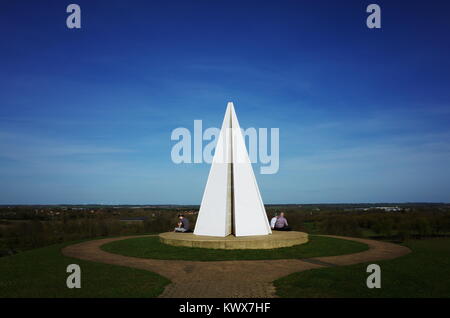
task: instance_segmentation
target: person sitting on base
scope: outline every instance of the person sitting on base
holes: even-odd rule
[[[282,211],[276,221],[275,225],[274,230],[281,231],[291,231],[291,229],[288,225],[287,219],[284,217],[284,213]]]
[[[278,218],[277,214],[276,212],[270,222],[271,229],[274,229],[275,227],[276,222]]]
[[[178,215],[179,221],[177,225],[178,225],[174,230],[174,232],[181,232],[183,233],[188,232],[190,231],[190,227],[189,220],[186,218],[185,218],[183,214],[179,214],[181,215]]]

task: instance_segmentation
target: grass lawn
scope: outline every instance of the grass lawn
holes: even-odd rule
[[[319,298],[328,297],[384,297],[388,298],[407,297],[450,297],[450,238],[432,238],[434,239],[413,240],[407,241],[404,245],[408,246],[413,252],[398,259],[374,262],[381,266],[381,289],[367,289],[366,280],[369,274],[366,270],[368,263],[348,266],[316,269],[292,274],[275,281],[278,295],[282,297],[298,298],[315,297]]]
[[[291,247],[268,250],[228,250],[180,247],[172,246],[161,243],[158,237],[153,237],[135,238],[112,242],[104,245],[101,248],[106,251],[118,254],[143,258],[178,260],[212,261],[229,260],[247,260],[280,259],[305,258],[324,256],[332,256],[360,252],[368,249],[367,245],[362,243],[332,238],[317,236],[309,236],[310,240],[308,243]]]
[[[0,298],[13,297],[128,297],[155,297],[159,295],[170,281],[164,277],[148,271],[112,265],[90,262],[63,256],[60,251],[62,247],[74,243],[65,243],[27,251],[11,256],[0,258]],[[78,264],[81,268],[81,289],[70,289],[66,287],[66,280],[70,273],[66,273],[66,267],[70,264]]]

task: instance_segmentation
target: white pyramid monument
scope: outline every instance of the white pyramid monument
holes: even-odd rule
[[[202,201],[194,232],[195,235],[213,236],[224,237],[229,235],[244,236],[269,235],[271,231],[263,203],[247,151],[239,123],[235,112],[233,103],[229,101],[226,111],[219,137],[216,145],[215,152]]]

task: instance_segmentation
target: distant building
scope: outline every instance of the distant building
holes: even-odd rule
[[[403,210],[403,209],[397,206],[393,206],[395,207],[371,207],[361,208],[357,208],[354,210],[358,210],[369,211],[374,209],[381,210],[387,212],[398,212]]]

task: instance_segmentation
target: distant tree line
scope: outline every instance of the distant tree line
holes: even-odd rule
[[[296,230],[308,232],[314,234],[326,234],[363,237],[367,237],[379,239],[389,239],[399,241],[404,241],[411,238],[422,238],[436,236],[445,236],[450,235],[450,211],[414,209],[402,212],[381,212],[375,209],[363,212],[324,211],[320,212],[316,211],[288,211],[287,213],[290,225]]]
[[[41,208],[21,207],[9,208],[1,207],[0,212],[0,254],[6,255],[18,251],[64,242],[101,237],[164,232],[172,230],[177,222],[177,214],[184,213],[194,228],[197,215],[198,207],[137,208],[123,207],[119,208],[105,207],[91,207],[81,210],[65,210],[61,208],[49,207]],[[355,206],[342,205],[338,206],[322,205],[297,206],[293,205],[270,205],[265,208],[270,219],[275,213],[285,212],[290,226],[295,230],[307,232],[311,234],[330,234],[402,241],[412,238],[420,238],[450,235],[450,210],[448,205],[410,205],[401,212],[385,212],[372,208],[366,211],[355,210]]]
[[[31,219],[9,220],[8,219],[0,221],[0,251],[3,255],[13,253],[17,251],[35,248],[52,244],[85,239],[101,237],[165,232],[174,228],[177,221],[177,214],[183,211],[171,210],[157,211],[153,210],[151,213],[135,212],[125,215],[131,219],[116,217],[106,214],[95,214],[91,215],[83,213],[76,217],[65,215],[57,218],[39,217],[31,215]],[[142,221],[136,220],[132,220],[132,217],[144,215]]]

